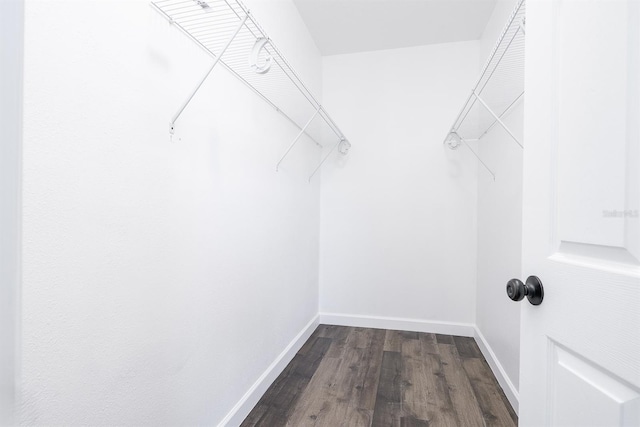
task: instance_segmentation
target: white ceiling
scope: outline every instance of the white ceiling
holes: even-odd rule
[[[293,0],[323,56],[330,55],[460,41],[479,39],[493,11],[496,0]]]

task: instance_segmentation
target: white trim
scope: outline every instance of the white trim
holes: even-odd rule
[[[476,330],[474,324],[469,323],[449,322],[429,320],[389,317],[361,315],[354,315],[335,313],[320,313],[320,324],[360,327],[421,332],[473,337]]]
[[[316,315],[297,335],[288,345],[256,381],[239,401],[218,424],[218,427],[231,426],[236,426],[241,424],[263,395],[271,385],[283,371],[306,341],[307,341],[319,324],[319,315]]]
[[[497,380],[514,410],[518,415],[519,411],[519,392],[512,382],[487,341],[477,326],[475,326],[475,333],[474,337],[482,353],[487,361]]]
[[[24,55],[25,9],[24,0],[0,0],[0,63],[2,67],[0,74],[0,127],[2,131],[0,166],[0,250],[2,254],[0,261],[0,298],[3,308],[0,319],[0,426],[17,424],[18,416],[16,408],[20,408],[21,366],[21,326],[22,222],[22,161],[24,98]]]

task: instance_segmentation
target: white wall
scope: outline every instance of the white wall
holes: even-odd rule
[[[499,125],[494,127],[477,146],[478,153],[496,175],[495,181],[482,167],[478,171],[478,249],[477,326],[494,353],[512,387],[506,387],[507,396],[513,397],[518,388],[519,380],[519,370],[520,304],[508,299],[505,289],[507,281],[512,278],[521,278],[522,188],[522,150]],[[512,0],[499,0],[481,40],[481,63],[482,67],[491,53],[516,3]],[[523,102],[503,119],[514,133],[521,136],[523,128]],[[517,411],[517,402],[512,398],[512,404]],[[470,159],[472,154],[465,152]]]
[[[15,397],[15,380],[19,364],[16,347],[19,324],[18,296],[19,288],[20,166],[20,157],[22,130],[22,78],[23,18],[24,8],[22,0],[9,0],[0,2],[0,127],[2,134],[0,141],[0,425],[10,425],[13,421],[13,409]]]
[[[23,380],[21,423],[39,425],[212,425],[217,424],[318,311],[319,183],[307,184],[307,173],[318,158],[318,148],[308,142],[301,143],[278,174],[274,164],[298,131],[223,68],[215,71],[179,120],[173,143],[169,141],[168,120],[213,60],[150,8],[148,0],[54,1],[29,0],[26,7],[25,108],[24,139]],[[316,93],[321,93],[321,59],[291,1],[247,1],[254,14]]]
[[[475,323],[476,230],[476,162],[449,150],[442,143],[478,72],[478,41],[323,57],[324,103],[354,145],[348,156],[340,163],[333,162],[324,169],[322,179],[320,274],[320,312],[361,316],[392,317],[436,322]]]

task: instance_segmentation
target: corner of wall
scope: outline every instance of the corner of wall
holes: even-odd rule
[[[307,340],[309,339],[319,324],[319,315],[315,315],[308,323],[285,348],[249,389],[238,402],[219,423],[217,427],[222,427],[240,425],[259,401],[260,399],[270,386],[284,370]]]
[[[511,380],[491,347],[476,324],[475,329],[474,337],[482,353],[499,383],[516,414],[519,412],[519,392]]]
[[[496,229],[504,229],[506,221],[499,224],[496,218],[504,219],[501,214],[503,207],[495,204],[496,200],[502,200],[506,192],[499,186],[504,185],[499,176],[493,182],[483,178],[484,170],[478,168],[477,204],[477,226],[475,322],[475,339],[516,413],[518,412],[518,366],[519,332],[505,334],[504,323],[510,322],[519,328],[519,312],[495,299],[499,296],[505,297],[503,285],[499,282],[505,273],[514,275],[517,269],[513,259],[504,260],[506,245],[514,244],[520,251],[521,239],[512,236],[501,243],[502,247],[494,242]],[[480,39],[479,71],[483,67],[516,4],[516,0],[497,0],[494,10]],[[518,159],[507,159],[505,153],[496,153],[490,149],[490,145],[479,147],[480,154],[497,166],[514,162]],[[494,144],[502,142],[499,134],[491,134],[484,140],[484,144]],[[513,229],[516,219],[508,223]],[[503,176],[510,176],[502,167]],[[505,284],[509,277],[504,277]]]

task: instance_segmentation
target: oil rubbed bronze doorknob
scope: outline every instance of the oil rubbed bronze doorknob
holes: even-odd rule
[[[539,305],[542,303],[544,295],[544,291],[542,283],[538,277],[534,276],[529,276],[526,281],[526,283],[524,283],[518,279],[511,279],[506,286],[507,295],[514,301],[521,301],[526,296],[529,301],[532,305]]]

